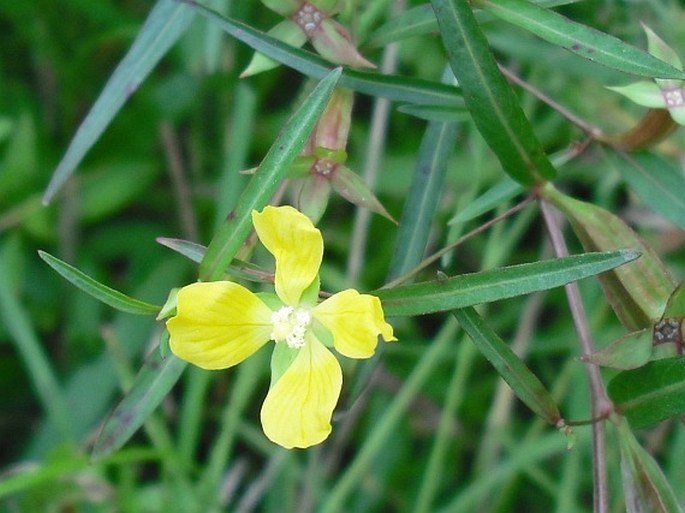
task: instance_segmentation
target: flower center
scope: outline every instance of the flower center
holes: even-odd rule
[[[319,27],[325,16],[317,8],[310,4],[305,2],[299,10],[294,16],[294,20],[307,36],[311,36],[315,30]]]
[[[271,320],[273,327],[270,337],[274,341],[279,342],[285,340],[287,344],[290,348],[300,348],[304,346],[305,340],[305,335],[311,321],[311,315],[307,310],[300,308],[296,308],[289,306],[285,306],[272,313]]]
[[[685,99],[683,96],[683,91],[680,87],[676,89],[671,89],[663,90],[662,93],[666,103],[666,107],[677,107],[681,106],[685,104]]]
[[[328,159],[320,159],[322,158],[316,160],[315,164],[313,166],[313,173],[323,176],[330,176],[335,170],[338,164]]]

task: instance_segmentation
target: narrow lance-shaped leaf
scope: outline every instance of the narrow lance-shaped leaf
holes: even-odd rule
[[[448,160],[453,151],[458,128],[455,123],[446,123],[430,122],[426,129],[421,144],[411,185],[397,236],[393,258],[390,268],[389,279],[393,279],[407,272],[419,264],[426,250],[431,225],[443,190]]]
[[[507,173],[516,180],[527,185],[553,178],[556,172],[543,150],[513,91],[501,73],[489,47],[488,42],[481,30],[467,0],[431,0],[452,70],[460,85],[465,102],[477,127]]]
[[[681,228],[685,230],[685,176],[669,162],[654,154],[646,152],[629,154],[609,152],[608,157],[610,161],[642,201],[653,210]]]
[[[97,100],[80,126],[69,147],[54,173],[43,198],[44,203],[48,203],[73,172],[87,152],[98,139],[126,101],[144,80],[157,63],[186,30],[193,18],[195,12],[186,5],[174,0],[159,0],[155,5],[128,52],[111,76]]]
[[[267,282],[273,282],[273,272],[270,272],[252,263],[234,258],[226,273],[226,276],[231,276],[236,278],[260,283]],[[207,249],[205,246],[190,241],[179,239],[160,237],[156,239],[158,243],[169,248],[196,263],[200,263]]]
[[[397,110],[404,114],[410,115],[422,120],[446,123],[452,122],[465,121],[470,118],[469,114],[465,107],[449,106],[423,105],[409,104],[398,106]]]
[[[587,251],[606,251],[621,248],[630,248],[639,251],[642,256],[635,262],[599,277],[607,299],[621,322],[631,332],[651,327],[654,321],[660,318],[663,312],[668,298],[675,286],[672,279],[656,253],[629,227],[620,218],[600,207],[568,197],[548,184],[541,191],[541,195],[559,209],[570,222],[574,231]]]
[[[409,37],[433,33],[438,32],[438,25],[432,7],[427,3],[406,10],[398,16],[394,17],[374,32],[367,43],[369,45],[381,47],[393,42]],[[547,7],[552,7],[576,2],[577,0],[535,0],[536,4]],[[486,11],[479,10],[475,12],[477,20],[481,23],[489,21],[495,17]]]
[[[622,419],[618,419],[616,426],[621,455],[621,470],[627,513],[683,513],[671,487],[658,464],[650,454],[639,444],[631,430]]]
[[[574,281],[601,273],[622,265],[637,258],[639,253],[632,251],[617,251],[619,252],[592,253],[511,266],[472,274],[461,275],[438,281],[400,286],[388,289],[381,289],[373,292],[381,299],[385,314],[389,316],[414,316],[466,307],[532,293],[565,285]]]
[[[149,356],[135,380],[131,389],[123,400],[112,412],[106,421],[95,443],[92,454],[93,458],[100,458],[110,454],[124,445],[157,407],[178,380],[187,363],[171,354],[162,359],[159,351],[155,350]]]
[[[503,204],[525,191],[525,188],[517,182],[505,177],[498,183],[477,198],[454,216],[448,223],[449,225],[466,222],[479,216]]]
[[[528,406],[532,411],[552,425],[557,425],[561,419],[559,410],[553,398],[547,389],[525,364],[485,322],[473,308],[466,308],[453,311],[454,316],[479,350],[495,368],[502,378],[509,384],[516,396]]]
[[[551,10],[539,6],[527,0],[477,0],[476,4],[504,20],[531,32],[543,39],[568,50],[582,57],[622,72],[649,77],[672,78],[685,79],[685,74],[680,70],[653,56],[648,53],[600,31],[573,21],[562,15]]]
[[[644,427],[685,412],[685,357],[678,357],[652,361],[637,369],[622,372],[611,380],[608,387],[608,392],[618,412],[625,416],[634,428]]]
[[[601,366],[624,370],[637,368],[647,363],[652,355],[653,337],[652,329],[646,329],[630,333],[618,339],[602,349],[591,354],[580,357],[581,361]]]
[[[100,301],[118,310],[134,314],[147,315],[156,315],[160,310],[160,306],[147,303],[128,296],[99,282],[67,263],[43,251],[38,251],[40,257],[59,274],[79,289]]]
[[[233,258],[251,230],[251,211],[263,209],[286,176],[289,168],[304,146],[313,128],[327,104],[341,74],[341,69],[337,68],[320,81],[298,109],[290,118],[271,147],[240,197],[236,208],[229,216],[226,222],[222,225],[209,245],[200,266],[200,279],[205,280],[216,280],[221,278]]]
[[[367,95],[383,97],[393,101],[436,105],[457,106],[462,104],[459,88],[449,85],[414,78],[348,69],[344,69],[339,85]],[[288,45],[239,21],[224,16],[195,2],[185,0],[191,7],[232,36],[259,52],[309,77],[320,79],[330,72],[333,65],[317,55]]]
[[[350,202],[360,207],[366,208],[373,212],[383,216],[397,225],[397,222],[377,198],[365,183],[362,178],[344,165],[340,165],[331,176],[331,184],[335,191]]]

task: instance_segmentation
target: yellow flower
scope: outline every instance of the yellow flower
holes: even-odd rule
[[[259,239],[276,260],[275,281],[276,297],[258,296],[239,284],[227,281],[197,283],[181,288],[177,298],[177,315],[167,321],[171,350],[180,358],[205,369],[222,369],[236,365],[254,353],[270,340],[277,342],[272,357],[272,374],[271,385],[261,410],[261,421],[264,432],[269,439],[286,448],[303,448],[323,442],[331,431],[331,416],[339,397],[342,384],[342,372],[338,361],[326,346],[332,344],[337,352],[351,358],[367,358],[373,355],[380,335],[387,341],[394,341],[393,329],[385,320],[379,298],[349,289],[338,293],[318,304],[319,273],[323,252],[323,240],[321,234],[304,214],[291,207],[267,207],[260,213],[253,211],[252,220]]]

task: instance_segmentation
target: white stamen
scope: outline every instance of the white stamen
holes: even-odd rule
[[[312,5],[306,2],[294,16],[294,20],[307,35],[307,36],[311,36],[321,23],[324,17],[322,13]]]
[[[307,329],[311,321],[311,316],[309,312],[303,309],[289,306],[285,306],[272,313],[271,320],[273,327],[270,337],[274,341],[279,342],[284,340],[290,348],[300,348],[304,346]]]
[[[323,176],[328,176],[332,174],[337,164],[327,159],[318,159],[315,163],[313,167],[314,173]]]
[[[685,99],[683,95],[683,91],[680,87],[679,89],[667,89],[662,91],[663,96],[667,107],[677,107],[685,105]]]

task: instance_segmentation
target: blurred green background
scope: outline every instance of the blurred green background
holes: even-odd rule
[[[237,78],[253,53],[199,18],[133,95],[49,207],[40,203],[45,187],[79,125],[135,37],[153,3],[142,1],[39,1],[0,3],[0,441],[0,478],[9,479],[28,469],[38,472],[5,488],[0,479],[0,511],[192,511],[208,493],[213,498],[206,511],[290,511],[294,503],[309,511],[335,488],[348,463],[353,462],[424,355],[433,347],[436,361],[417,395],[408,398],[379,454],[357,480],[350,511],[432,511],[419,501],[429,470],[433,496],[445,511],[588,511],[591,491],[589,430],[578,428],[578,448],[567,454],[562,436],[546,428],[510,396],[495,373],[444,316],[392,320],[402,343],[387,347],[363,415],[342,438],[342,451],[286,453],[269,445],[259,431],[258,410],[268,382],[266,357],[242,373],[189,370],[148,426],[119,453],[91,467],[86,456],[99,426],[162,333],[162,323],[115,312],[73,288],[37,257],[38,248],[58,256],[102,282],[138,298],[162,305],[170,289],[197,279],[194,265],[154,241],[162,235],[207,243],[249,179],[237,171],[258,165],[298,100],[303,78],[283,67],[242,81]],[[484,26],[491,44],[504,64],[565,107],[607,132],[627,130],[643,111],[603,87],[627,83],[626,76],[591,64],[499,21]],[[587,388],[562,290],[555,290],[540,298],[504,301],[490,307],[489,321],[498,332],[525,354],[535,373],[554,391],[570,418],[588,418]],[[599,152],[592,150],[564,167],[559,186],[627,218],[652,245],[679,280],[685,275],[685,234],[642,206]],[[474,198],[502,177],[500,167],[471,123],[461,123],[430,239],[432,251],[477,225],[479,220],[449,227],[445,223]],[[685,13],[677,1],[585,1],[558,10],[643,48],[642,20],[678,50],[685,49]],[[532,261],[549,255],[539,215],[531,209],[444,257],[441,268],[449,274],[477,271],[482,267]],[[399,220],[415,167],[426,123],[392,108],[375,191],[388,210]],[[335,195],[321,223],[327,255],[321,275],[331,290],[348,286],[355,207]],[[384,284],[395,247],[396,227],[379,216],[372,216],[358,288],[367,291]],[[403,39],[397,59],[398,74],[439,81],[446,62],[438,36]],[[522,92],[522,103],[545,147],[553,153],[583,139],[583,134],[548,107]],[[672,425],[650,433],[647,442],[656,452],[680,498],[684,499],[685,430]],[[363,41],[390,16],[391,1],[355,2],[343,15],[368,59],[380,63],[383,49],[364,46]],[[593,280],[581,283],[597,346],[602,346],[624,333]],[[357,94],[349,151],[351,169],[364,169],[375,99]],[[205,474],[224,429],[235,384],[252,373],[253,382],[217,464],[223,495],[213,494],[214,478]],[[216,1],[210,4],[258,28],[268,30],[279,18],[256,1]],[[659,149],[682,169],[685,140],[681,130]],[[448,434],[440,466],[431,464],[433,438],[439,429]],[[613,486],[620,490],[617,449],[610,449]],[[301,488],[308,483],[312,504],[299,504]],[[349,409],[353,379],[340,408]],[[253,491],[253,483],[265,483],[266,490]],[[251,490],[261,499],[250,504]],[[573,252],[581,247],[569,236]]]

